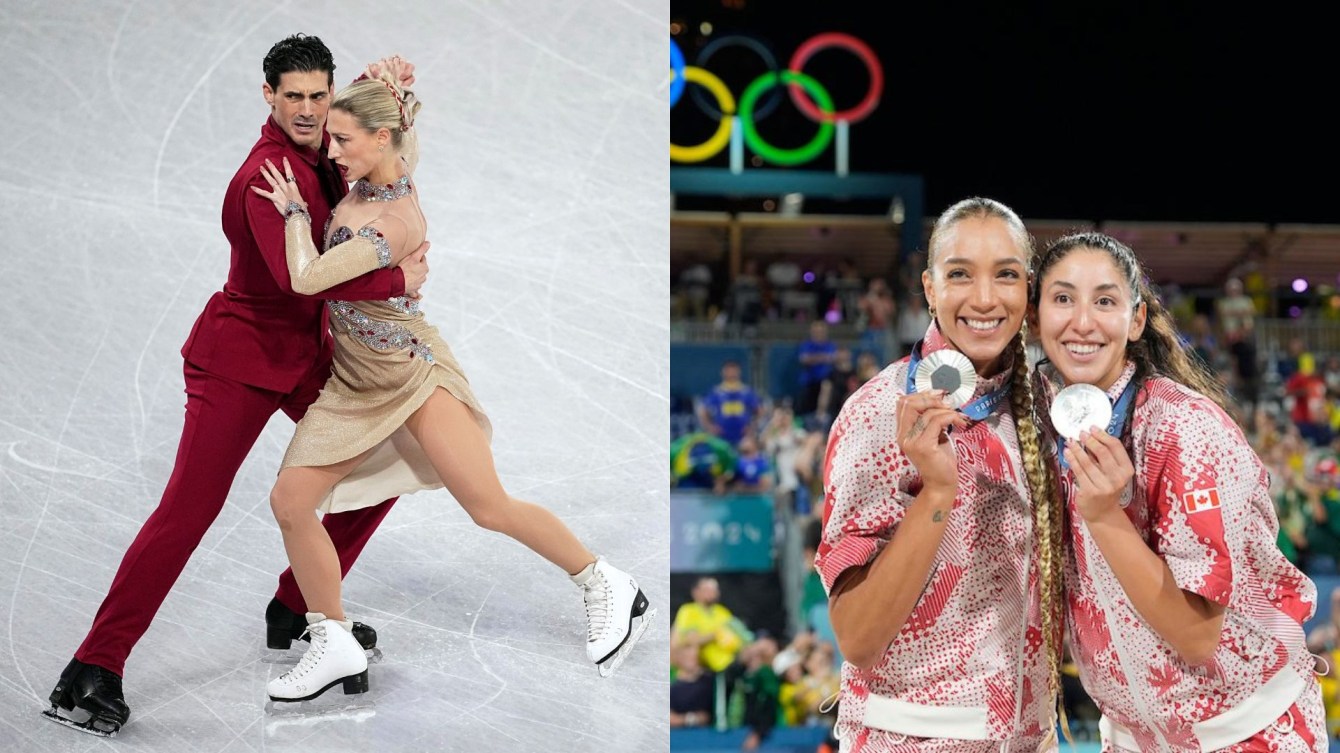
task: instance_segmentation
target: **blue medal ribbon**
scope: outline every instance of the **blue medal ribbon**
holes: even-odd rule
[[[1112,416],[1106,428],[1106,432],[1113,437],[1120,438],[1135,392],[1135,381],[1133,377],[1113,404]],[[1065,439],[1057,435],[1057,451],[1060,464],[1063,469],[1069,469],[1068,464],[1064,457]]]
[[[1013,373],[1001,387],[966,404],[958,410],[974,421],[979,421],[987,417],[1008,394],[1012,383]],[[924,340],[919,340],[912,349],[907,377],[907,386],[906,391],[908,395],[916,393],[915,378],[917,368],[922,359],[921,351]]]

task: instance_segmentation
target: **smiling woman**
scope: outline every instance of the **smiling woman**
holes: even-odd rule
[[[951,345],[968,357],[981,376],[990,377],[999,372],[1005,360],[1006,346],[1020,332],[1028,300],[1028,274],[1031,246],[1018,228],[995,216],[969,216],[956,223],[944,225],[941,242],[931,244],[927,268],[922,274],[924,293],[940,331]]]
[[[1104,751],[1166,750],[1326,750],[1327,740],[1320,689],[1302,629],[1316,605],[1316,585],[1285,558],[1276,543],[1278,526],[1266,470],[1234,420],[1223,409],[1223,390],[1182,348],[1169,313],[1150,289],[1132,249],[1101,232],[1064,236],[1049,247],[1039,266],[1037,309],[1041,343],[1048,360],[1040,366],[1041,389],[1051,395],[1059,385],[1090,385],[1114,406],[1106,426],[1088,427],[1058,443],[1061,479],[1069,521],[1065,554],[1067,625],[1081,682],[1101,711]]]
[[[1054,255],[1039,295],[1047,302],[1039,310],[1039,331],[1053,364],[1073,383],[1091,384],[1105,390],[1111,387],[1125,368],[1126,343],[1140,340],[1145,325],[1147,305],[1130,286],[1119,284],[1110,259],[1102,251],[1082,248],[1075,253]]]
[[[912,354],[870,379],[844,405],[830,433],[825,472],[827,499],[816,565],[829,596],[831,619],[843,657],[861,671],[844,671],[837,734],[845,740],[843,750],[947,750],[946,741],[956,741],[955,750],[995,750],[1006,740],[1010,749],[1037,749],[1052,734],[1059,672],[1059,523],[1053,484],[1040,449],[1023,335],[1033,244],[1020,219],[1008,206],[987,198],[970,198],[951,206],[935,222],[923,284],[934,318]],[[953,370],[962,361],[968,379],[929,380],[932,390],[917,389],[917,363]],[[970,383],[966,405],[946,400],[945,390]]]

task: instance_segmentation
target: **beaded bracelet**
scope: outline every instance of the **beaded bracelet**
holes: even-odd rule
[[[289,201],[284,211],[283,215],[286,221],[292,217],[300,215],[308,219],[309,224],[311,220],[310,215],[305,207],[295,201]]]

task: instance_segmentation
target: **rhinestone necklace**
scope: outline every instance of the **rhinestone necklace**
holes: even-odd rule
[[[359,179],[355,184],[354,188],[359,198],[368,201],[393,201],[412,194],[412,189],[408,175],[404,175],[393,184],[375,185],[370,183],[365,179]]]

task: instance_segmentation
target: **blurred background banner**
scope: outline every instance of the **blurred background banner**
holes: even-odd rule
[[[671,495],[671,572],[734,571],[766,572],[774,569],[773,546],[773,501],[769,495],[733,495],[721,497],[708,494],[676,492]]]

